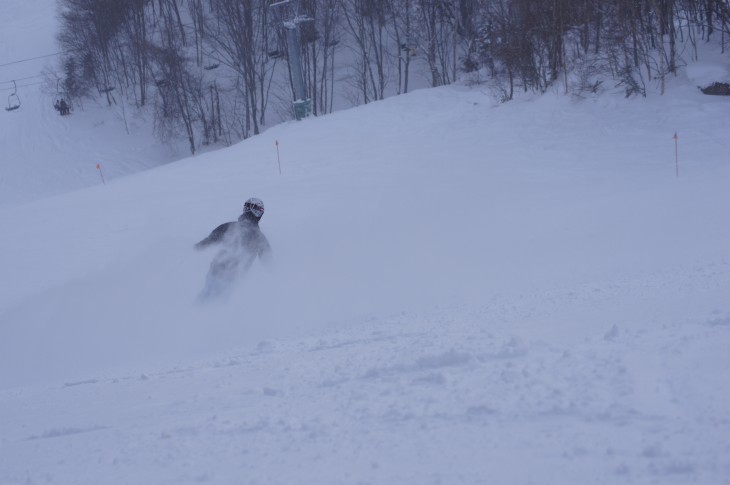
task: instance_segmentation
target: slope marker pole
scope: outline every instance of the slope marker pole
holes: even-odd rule
[[[279,150],[279,143],[277,139],[275,142],[275,143],[277,155],[278,166],[280,175],[282,174],[281,167],[280,157]]]
[[[677,178],[679,174],[678,171],[678,135],[676,131],[674,132],[673,138],[675,142],[675,170],[676,176]]]
[[[102,181],[105,186],[105,180],[103,176],[103,174],[101,168],[101,164],[99,163],[96,164],[96,169],[98,170]]]

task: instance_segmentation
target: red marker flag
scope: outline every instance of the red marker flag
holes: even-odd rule
[[[280,176],[281,174],[281,165],[279,151],[279,143],[277,139],[275,142],[275,144],[277,153],[277,157],[279,170]]]
[[[102,171],[101,170],[101,164],[99,163],[96,164],[96,169],[99,171],[103,184],[105,184],[105,182]]]
[[[677,178],[678,176],[678,135],[676,131],[673,136],[673,138],[675,142],[675,171]]]

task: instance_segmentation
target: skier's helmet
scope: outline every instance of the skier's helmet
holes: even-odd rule
[[[264,206],[263,201],[257,198],[253,197],[247,200],[244,205],[243,210],[244,214],[249,213],[257,220],[261,219],[264,213]]]

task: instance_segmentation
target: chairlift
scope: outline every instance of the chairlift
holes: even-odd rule
[[[61,116],[67,116],[71,114],[71,107],[69,103],[64,99],[66,98],[61,97],[60,100],[58,98],[54,104],[54,108],[58,111]]]
[[[61,79],[57,79],[56,91],[55,96],[55,101],[53,105],[54,109],[59,112],[60,116],[66,116],[71,114],[71,106],[69,97],[66,92],[61,85]]]
[[[406,53],[407,57],[415,57],[417,54],[417,45],[409,39],[407,42],[401,44],[401,50]]]
[[[416,57],[416,47],[418,47],[410,35],[406,38],[406,41],[400,45],[400,50],[404,52],[408,57]]]
[[[285,53],[283,51],[279,50],[272,50],[267,53],[269,58],[274,59],[280,59],[285,57]]]
[[[155,85],[158,89],[164,88],[170,86],[171,83],[170,80],[163,75],[158,78],[153,72],[152,77],[153,81]],[[158,73],[161,74],[163,73]]]
[[[5,109],[9,112],[19,109],[20,105],[21,105],[20,100],[17,94],[17,86],[14,80],[13,81],[14,87],[14,91],[8,97],[8,105]]]

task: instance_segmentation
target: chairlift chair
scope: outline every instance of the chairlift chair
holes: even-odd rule
[[[417,54],[417,49],[415,45],[411,44],[402,44],[401,46],[401,50],[406,53],[407,56],[411,57],[415,57]]]
[[[202,68],[207,71],[211,71],[216,69],[220,66],[220,62],[215,56],[215,55],[208,52],[203,52],[204,60],[203,58]]]
[[[21,103],[19,98],[17,94],[17,86],[14,80],[13,81],[14,87],[14,91],[8,97],[8,105],[5,109],[9,112],[19,109]]]
[[[61,86],[61,79],[57,79],[56,97],[56,101],[54,107],[62,116],[71,115],[71,110],[70,99],[65,90]],[[60,102],[61,100],[65,105],[65,109],[62,109]]]
[[[19,109],[20,105],[20,101],[17,95],[17,94],[14,93],[8,96],[8,105],[5,109],[7,110],[5,111],[13,111]]]

